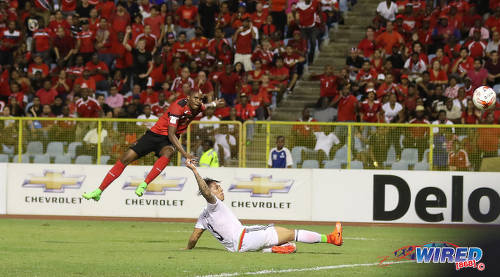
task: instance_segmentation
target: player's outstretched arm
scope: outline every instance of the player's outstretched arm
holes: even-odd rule
[[[181,154],[181,155],[187,159],[193,159],[194,157],[194,156],[186,152],[183,148],[180,142],[175,134],[176,134],[177,128],[173,126],[168,126],[168,137],[171,142],[177,149]]]
[[[201,195],[205,198],[207,202],[211,204],[215,204],[216,200],[207,184],[206,183],[203,179],[198,173],[193,160],[187,159],[185,163],[188,168],[191,169],[197,181],[198,185]]]
[[[186,249],[187,250],[193,249],[196,246],[197,242],[203,233],[204,231],[204,229],[196,228],[195,227],[189,239]]]

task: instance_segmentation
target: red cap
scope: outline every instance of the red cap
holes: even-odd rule
[[[408,79],[408,75],[404,74],[401,76],[401,79]]]
[[[404,16],[400,14],[396,16],[396,19],[403,19],[404,17]]]

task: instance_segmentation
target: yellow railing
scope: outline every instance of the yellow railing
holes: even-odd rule
[[[225,131],[199,132],[199,124],[231,127],[237,148],[230,156],[231,162],[224,166],[255,167],[268,167],[269,154],[276,137],[282,134],[285,138],[287,147],[291,150],[295,147],[306,148],[304,156],[312,156],[309,160],[317,160],[320,167],[329,162],[335,161],[334,156],[346,152],[341,167],[349,169],[354,162],[357,167],[361,163],[369,168],[374,165],[372,156],[381,156],[392,148],[416,148],[405,146],[405,140],[412,135],[412,130],[419,129],[425,136],[425,146],[417,144],[419,160],[431,169],[446,170],[436,157],[444,159],[454,141],[452,137],[462,138],[457,144],[459,148],[471,148],[474,153],[469,153],[469,158],[477,167],[485,153],[473,149],[487,148],[498,152],[498,137],[500,133],[500,125],[450,125],[341,123],[284,121],[248,121],[243,124],[237,121],[222,121],[206,122],[194,121],[189,126],[185,136],[181,137],[188,152],[196,151],[200,141],[207,138],[214,140],[214,136]],[[104,164],[111,156],[111,161],[123,150],[141,136],[147,128],[136,123],[152,123],[156,120],[123,119],[117,118],[60,118],[0,117],[0,144],[6,144],[14,150],[10,154],[15,156],[15,161],[21,162],[29,141],[41,141],[46,145],[52,141],[63,141],[67,144],[83,141],[85,132],[96,131],[96,143],[89,148],[96,164]],[[313,133],[323,133],[323,138],[327,136],[336,143],[320,149],[325,151],[314,151],[318,136]],[[60,133],[58,123],[68,123],[75,122],[75,126],[70,133]],[[381,149],[373,149],[372,137],[383,141]],[[31,128],[33,121],[39,121],[40,130]],[[177,155],[176,164],[180,166],[181,156]],[[495,144],[484,148],[485,141]],[[13,122],[9,128],[5,127],[7,122]],[[150,164],[152,157],[147,160],[143,164]],[[85,126],[83,131],[77,128]],[[301,132],[309,134],[303,137]],[[298,162],[295,167],[301,167]],[[109,139],[103,141],[104,136]],[[437,160],[440,164],[434,164]]]

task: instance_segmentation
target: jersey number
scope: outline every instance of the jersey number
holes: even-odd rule
[[[207,224],[208,229],[213,233],[214,237],[220,241],[223,241],[224,240],[222,236],[216,231],[214,229],[210,224]]]

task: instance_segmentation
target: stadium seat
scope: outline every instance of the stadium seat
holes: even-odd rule
[[[77,147],[82,145],[82,142],[71,142],[68,147],[67,153],[71,158],[75,158],[76,154],[76,149]]]
[[[0,154],[0,163],[5,163],[9,162],[9,156],[6,154]]]
[[[429,164],[427,162],[423,161],[423,162],[416,163],[414,167],[414,170],[421,171],[429,170]]]
[[[306,149],[306,147],[300,146],[295,146],[297,147],[293,147],[291,152],[294,165],[297,165],[301,163],[302,159],[302,151]]]
[[[75,160],[75,164],[92,164],[92,157],[87,155],[80,155],[78,156],[77,156]]]
[[[58,155],[54,157],[56,158],[55,159],[54,163],[59,164],[71,164],[71,157],[68,155]]]
[[[391,167],[392,170],[408,170],[408,163],[404,161],[399,161],[394,163],[393,163]]]
[[[429,160],[429,154],[430,150],[428,149],[427,148],[424,152],[422,160],[422,162],[428,162]]]
[[[401,161],[403,161],[411,165],[413,165],[417,163],[418,161],[418,150],[414,148],[406,148],[405,150],[404,148],[401,154]]]
[[[28,163],[30,162],[30,158],[28,154],[24,154],[22,155],[21,156],[21,163]],[[18,163],[18,155],[15,155],[13,158],[13,162],[16,163]]]
[[[58,155],[62,155],[64,153],[63,144],[62,142],[51,142],[47,145],[47,149],[45,154],[51,157],[54,157]]]
[[[50,162],[50,157],[48,155],[42,154],[40,155],[35,155],[33,161],[33,163],[40,163],[49,164]]]
[[[396,152],[394,146],[392,146],[388,149],[387,156],[386,160],[384,164],[387,166],[391,166],[395,161],[396,163]]]
[[[344,164],[347,160],[347,147],[345,144],[343,147],[339,148],[335,154],[334,160],[342,162],[344,162]]]
[[[32,141],[28,143],[27,148],[25,154],[32,156],[39,154],[43,154],[43,146],[42,142],[38,141]]]
[[[333,169],[341,169],[341,163],[340,161],[332,160],[327,160],[329,161],[325,161],[324,166],[325,170],[326,168]]]
[[[107,164],[110,159],[110,156],[106,155],[102,155],[104,156],[101,156],[101,159],[100,164],[105,165]]]
[[[319,168],[319,162],[315,160],[305,160],[302,165],[302,168]]]
[[[356,161],[351,161],[351,163],[350,168],[353,169],[363,169],[364,167],[363,168],[363,163],[360,161],[354,160]]]

